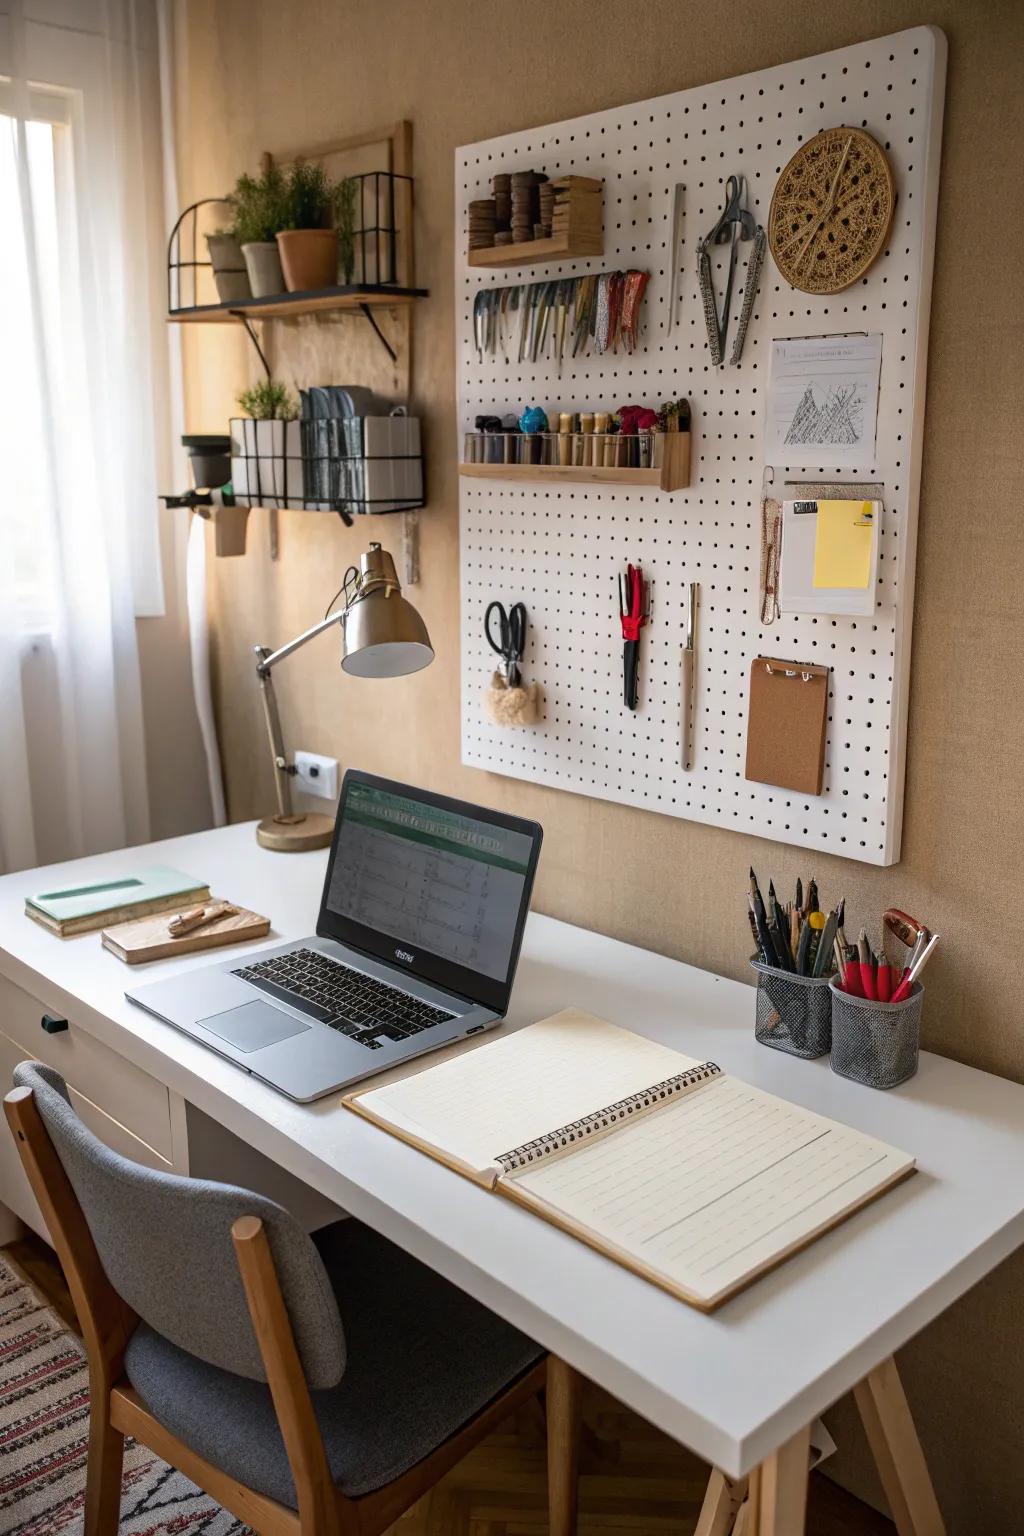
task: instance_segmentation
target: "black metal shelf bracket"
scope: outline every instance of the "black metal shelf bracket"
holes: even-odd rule
[[[229,310],[232,317],[241,321],[265,371],[268,380],[272,380],[272,373],[271,369],[249,317],[245,312],[238,310]]]
[[[359,305],[361,311],[370,324],[388,355],[394,364],[398,361],[397,353],[386,338],[377,322],[372,309],[368,303],[364,302]]]

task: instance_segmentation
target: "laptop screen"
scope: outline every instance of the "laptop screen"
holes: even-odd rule
[[[541,831],[535,824],[351,771],[346,777],[318,929],[474,1000],[505,1006],[528,907]]]

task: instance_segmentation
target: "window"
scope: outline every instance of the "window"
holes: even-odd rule
[[[0,83],[0,226],[6,233],[0,244],[0,291],[5,297],[3,364],[0,368],[0,438],[6,440],[4,485],[5,561],[9,562],[5,592],[12,609],[7,621],[25,634],[49,630],[53,615],[53,523],[49,501],[49,440],[44,415],[47,383],[40,375],[36,314],[46,333],[55,337],[59,324],[59,270],[61,251],[58,215],[58,178],[70,152],[67,100],[60,95],[33,91],[30,96],[31,118],[20,135],[17,120],[2,109],[9,106],[8,94]],[[25,228],[19,156],[27,150],[27,192],[32,211],[32,230]],[[32,293],[31,262],[34,258],[38,273],[38,296]]]

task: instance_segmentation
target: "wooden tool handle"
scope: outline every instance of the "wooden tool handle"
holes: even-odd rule
[[[221,917],[235,915],[238,909],[229,903],[221,901],[208,906],[200,905],[172,918],[168,924],[168,933],[175,937],[179,937]]]

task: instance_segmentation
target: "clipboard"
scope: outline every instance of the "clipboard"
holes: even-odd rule
[[[748,780],[765,783],[808,795],[822,794],[827,720],[829,667],[759,656],[752,661],[748,701],[748,728],[745,776]]]
[[[779,608],[782,613],[845,615],[869,617],[875,613],[881,509],[881,501],[857,498],[793,498],[782,502],[782,549],[779,585]],[[865,579],[853,586],[833,585],[820,579],[819,572],[822,557],[820,523],[824,514],[844,508],[851,532],[865,535]],[[859,506],[864,509],[858,517],[853,509]]]

